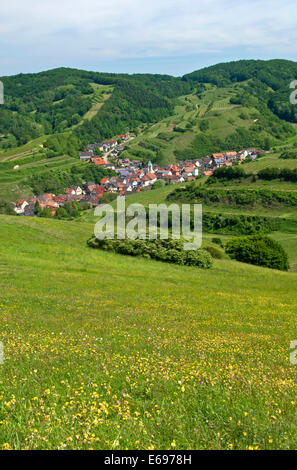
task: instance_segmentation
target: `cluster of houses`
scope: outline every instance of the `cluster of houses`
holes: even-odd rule
[[[246,149],[238,152],[234,151],[231,151],[223,153],[215,153],[199,160],[202,174],[204,176],[211,176],[216,168],[224,166],[231,167],[236,163],[240,164],[248,158],[254,160],[258,157],[260,153],[264,153],[266,151],[254,149]]]
[[[109,140],[102,142],[98,143],[90,144],[86,147],[85,152],[80,153],[79,158],[83,161],[90,161],[98,165],[103,165],[107,163],[106,158],[101,158],[95,155],[97,151],[98,153],[98,150],[115,158],[117,158],[121,152],[125,150],[124,143],[132,139],[128,133],[124,135],[118,135],[116,139]]]
[[[150,162],[145,167],[141,161],[124,159],[118,161],[118,167],[111,165],[105,164],[104,167],[114,169],[115,176],[101,178],[100,185],[93,182],[87,182],[81,186],[71,186],[65,189],[64,194],[56,195],[52,193],[47,193],[32,197],[29,201],[19,200],[15,207],[15,211],[18,215],[31,216],[35,216],[35,206],[37,202],[42,209],[49,208],[53,216],[59,207],[63,207],[67,203],[77,201],[83,204],[88,204],[94,207],[98,205],[104,193],[111,193],[121,195],[127,195],[134,191],[139,192],[144,189],[149,189],[156,181],[161,180],[165,183],[176,183],[193,180],[199,175],[199,169],[196,162],[182,162],[178,165],[174,165],[164,168],[160,168]]]
[[[15,207],[15,212],[19,215],[34,216],[36,203],[37,201],[42,209],[46,208],[50,210],[53,216],[59,207],[63,207],[66,203],[75,201],[95,207],[99,204],[100,200],[104,193],[113,193],[121,196],[151,188],[158,180],[165,184],[174,184],[192,181],[196,179],[199,175],[207,177],[212,175],[216,168],[224,166],[231,166],[238,162],[241,163],[247,158],[255,159],[262,151],[254,149],[249,149],[236,152],[216,153],[201,159],[181,161],[175,164],[163,167],[157,165],[150,162],[145,166],[141,160],[117,159],[117,165],[106,162],[104,158],[94,156],[94,149],[100,144],[93,144],[87,147],[87,151],[89,158],[84,159],[91,164],[100,165],[104,168],[112,169],[115,173],[115,176],[101,178],[100,185],[93,182],[86,182],[81,186],[72,186],[65,189],[64,194],[57,195],[50,193],[32,197],[29,201],[22,200],[18,201]],[[117,141],[109,141],[111,148],[118,148]],[[119,136],[124,140],[128,136]]]

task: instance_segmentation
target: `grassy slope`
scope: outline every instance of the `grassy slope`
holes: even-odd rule
[[[209,123],[209,129],[207,134],[217,137],[223,140],[232,133],[239,127],[248,128],[252,125],[255,118],[260,119],[260,115],[256,108],[249,108],[239,105],[231,105],[229,102],[230,99],[242,85],[235,85],[223,88],[219,88],[209,85],[207,91],[203,94],[202,98],[198,98],[195,94],[180,97],[177,101],[174,114],[169,118],[167,118],[152,126],[146,127],[135,140],[128,145],[128,149],[127,156],[134,158],[139,157],[138,153],[141,148],[138,143],[144,143],[165,146],[162,150],[165,155],[165,163],[171,163],[177,160],[174,154],[174,150],[185,150],[191,145],[196,135],[200,133],[199,125],[202,119],[206,119]],[[287,145],[291,146],[295,145],[297,136],[288,138],[288,144],[282,143],[285,147]],[[173,125],[176,125],[187,130],[185,133],[178,133],[173,131]],[[297,164],[296,162],[282,165],[295,168]],[[187,124],[192,121],[194,126],[190,129],[185,129]],[[265,137],[270,135],[266,132],[264,132]],[[246,115],[246,119],[242,119],[242,115]],[[187,151],[183,157],[187,159]]]
[[[168,449],[176,445],[177,449],[280,448],[295,448],[297,436],[296,425],[296,367],[288,365],[289,343],[296,338],[296,274],[275,272],[230,261],[216,261],[213,269],[206,271],[115,255],[90,249],[85,242],[92,230],[92,225],[83,223],[1,216],[2,239],[1,248],[1,317],[0,340],[4,342],[6,361],[0,368],[0,448],[115,448]]]
[[[112,93],[114,88],[111,86],[105,85],[101,85],[93,83],[92,85],[91,83],[93,90],[94,88],[94,93],[92,96],[92,106],[90,110],[86,113],[78,125],[80,125],[86,120],[91,120],[99,111],[103,105],[106,100],[109,99]]]
[[[257,160],[251,162],[243,166],[247,171],[251,173],[257,173],[261,170],[265,168],[271,168],[271,167],[283,169],[284,168],[293,169],[297,168],[297,159],[280,159],[279,156],[281,152],[271,152]]]

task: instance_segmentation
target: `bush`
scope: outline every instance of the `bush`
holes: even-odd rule
[[[16,213],[13,208],[11,204],[10,204],[5,201],[0,200],[0,214],[12,215],[16,216]]]
[[[158,189],[164,186],[165,184],[164,180],[158,180],[152,185],[152,189]]]
[[[278,242],[273,240],[269,237],[264,235],[253,235],[251,236],[234,238],[229,241],[226,246],[226,253],[230,255],[230,257],[239,261],[260,266],[264,266],[270,268],[285,271],[289,269],[288,257],[284,249]]]
[[[223,167],[216,168],[213,174],[213,178],[220,179],[230,180],[237,179],[247,178],[248,175],[245,172],[243,168],[239,166],[227,167],[223,166]]]
[[[182,265],[193,266],[208,269],[212,266],[213,262],[211,255],[207,251],[202,249],[200,250],[187,251],[183,249],[184,241],[182,240],[174,240],[170,239],[166,240],[138,240],[140,239],[133,240],[127,239],[123,240],[111,239],[97,240],[94,235],[86,244],[91,247],[131,256],[140,256],[149,259],[149,258],[165,262]]]
[[[210,246],[208,246],[204,249],[213,257],[211,258],[218,259],[223,259],[224,257],[224,255],[222,251],[216,247]]]
[[[259,179],[263,179],[269,181],[275,179],[282,179],[285,181],[297,182],[297,169],[293,169],[285,168],[281,169],[277,168],[266,168],[260,171],[259,171],[258,175]]]
[[[85,207],[82,205],[77,201],[76,201],[65,203],[63,207],[59,207],[56,212],[55,216],[59,219],[71,219],[75,218],[79,216],[83,210],[85,210],[89,208],[88,204]]]
[[[203,132],[207,131],[209,128],[209,121],[207,120],[202,120],[199,125],[200,130]]]
[[[286,151],[282,153],[279,158],[282,159],[297,159],[297,151]]]
[[[218,237],[215,237],[211,239],[212,243],[216,244],[223,248],[224,245],[223,244],[222,239]]]

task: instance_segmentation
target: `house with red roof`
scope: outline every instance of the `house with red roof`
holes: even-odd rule
[[[109,179],[107,178],[103,178],[100,182],[101,185],[105,185],[109,183]]]
[[[21,214],[25,212],[24,211],[26,207],[27,205],[28,207],[28,202],[24,200],[19,200],[16,205],[14,209],[17,214]]]
[[[95,158],[91,158],[91,162],[97,165],[105,165],[105,160],[100,157],[93,157]]]

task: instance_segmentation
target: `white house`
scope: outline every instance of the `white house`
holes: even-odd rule
[[[24,200],[19,200],[17,203],[15,208],[14,209],[17,214],[23,214],[24,212],[25,207],[28,206],[28,202]]]

